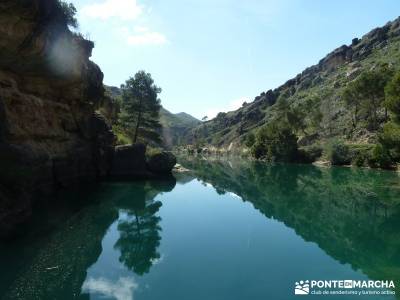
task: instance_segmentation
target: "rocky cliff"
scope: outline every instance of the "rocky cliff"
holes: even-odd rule
[[[292,108],[299,108],[304,112],[307,118],[311,118],[312,112],[320,111],[323,117],[316,128],[305,128],[308,133],[312,132],[314,140],[321,140],[335,137],[362,143],[367,142],[374,143],[376,139],[376,131],[371,130],[362,123],[354,132],[350,132],[351,113],[341,98],[341,94],[348,83],[357,78],[361,73],[378,67],[385,64],[396,69],[400,69],[400,17],[382,27],[376,28],[359,39],[355,37],[349,45],[344,45],[336,49],[323,58],[315,65],[308,68],[279,87],[263,92],[250,103],[244,103],[240,109],[226,113],[221,113],[215,118],[198,126],[192,133],[192,138],[185,142],[192,143],[198,140],[217,146],[237,145],[242,143],[248,134],[255,131],[277,117],[277,109],[275,104],[280,97],[285,98]],[[268,70],[269,73],[275,70]]]
[[[0,160],[1,164],[0,185],[0,234],[8,232],[17,223],[29,216],[33,193],[47,191],[58,185],[67,185],[81,178],[90,180],[105,174],[109,167],[109,161],[113,151],[114,135],[102,117],[95,113],[96,104],[104,97],[103,75],[99,67],[89,60],[94,44],[69,30],[59,2],[55,0],[40,0],[20,1],[2,0],[0,4]]]

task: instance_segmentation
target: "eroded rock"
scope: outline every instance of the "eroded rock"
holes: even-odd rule
[[[162,152],[151,155],[148,159],[147,163],[148,169],[152,172],[156,174],[171,174],[173,167],[175,166],[177,161],[176,158],[171,152],[164,151]]]
[[[0,191],[3,195],[0,200],[0,231],[9,229],[13,215],[15,220],[23,220],[19,216],[28,215],[32,202],[32,196],[38,189],[46,192],[57,186],[65,186],[80,180],[93,180],[106,174],[110,167],[110,158],[113,152],[114,136],[104,119],[95,113],[95,105],[104,97],[103,74],[98,66],[89,60],[94,43],[86,40],[70,31],[65,23],[60,21],[59,3],[55,0],[11,1],[6,0],[0,3],[0,163],[3,169],[0,178]]]
[[[138,144],[119,146],[115,147],[115,152],[113,156],[113,161],[111,170],[110,177],[116,179],[120,179],[136,177],[148,177],[149,175],[146,166],[146,160],[145,156],[146,150],[146,146],[143,144],[138,143]]]

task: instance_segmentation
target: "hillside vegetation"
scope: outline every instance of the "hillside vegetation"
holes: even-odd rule
[[[202,122],[188,114],[183,112],[175,114],[170,112],[164,108],[161,108],[160,113],[160,122],[162,126],[162,135],[164,143],[167,148],[171,148],[174,146],[181,145],[190,133],[192,129],[199,125]]]
[[[314,149],[313,157],[305,159],[314,160],[325,154],[327,159],[333,149],[337,149],[337,144],[354,145],[373,151],[374,146],[381,143],[384,124],[395,119],[395,111],[388,106],[385,91],[386,86],[400,68],[400,18],[381,27],[374,29],[360,39],[355,38],[350,45],[344,45],[331,52],[316,65],[310,67],[278,88],[261,93],[252,103],[244,103],[240,109],[226,113],[219,113],[217,117],[196,127],[192,132],[192,136],[185,141],[189,144],[202,145],[210,145],[223,148],[252,148],[253,157],[279,157],[281,153],[280,149],[285,149],[284,156],[293,154],[292,148],[323,146],[324,150]],[[254,149],[255,143],[262,141],[269,145],[283,139],[289,143]],[[354,160],[357,151],[349,150],[355,154],[346,160]]]
[[[201,121],[190,115],[184,112],[173,114],[161,106],[159,113],[159,121],[161,125],[159,129],[162,141],[160,145],[170,149],[175,146],[182,145],[189,137],[193,129],[201,123]],[[103,101],[99,105],[98,110],[109,122],[113,126],[113,130],[117,137],[118,144],[128,144],[132,143],[132,140],[123,128],[122,124],[119,121],[121,115],[122,99],[122,92],[120,88],[112,86],[105,86],[106,94]]]

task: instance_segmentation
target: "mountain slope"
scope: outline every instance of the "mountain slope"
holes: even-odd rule
[[[343,45],[329,54],[317,64],[308,68],[276,89],[261,93],[252,103],[246,104],[235,112],[221,113],[215,118],[196,127],[185,142],[189,144],[199,141],[221,147],[232,144],[237,146],[242,145],[248,134],[279,117],[276,103],[278,99],[284,98],[291,108],[300,108],[305,114],[304,118],[312,120],[314,114],[321,113],[319,124],[309,125],[300,136],[300,141],[307,144],[332,138],[342,138],[353,142],[372,143],[376,141],[376,130],[370,130],[362,121],[354,131],[351,127],[351,112],[347,109],[341,96],[347,84],[358,77],[362,72],[376,68],[385,64],[398,70],[400,66],[400,18],[381,27],[374,29],[360,39],[354,39],[350,45]],[[384,118],[381,116],[381,125]]]
[[[162,126],[162,134],[165,145],[170,148],[176,145],[180,145],[189,133],[190,134],[191,130],[197,126],[202,122],[188,114],[183,112],[175,114],[170,112],[164,108],[161,108],[160,113],[160,122]]]

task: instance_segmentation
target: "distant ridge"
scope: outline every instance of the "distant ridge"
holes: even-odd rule
[[[239,146],[243,145],[247,135],[254,132],[263,125],[267,124],[277,116],[275,104],[279,97],[285,97],[291,107],[303,107],[305,112],[312,108],[307,106],[307,101],[313,100],[313,108],[318,108],[322,114],[319,131],[313,132],[312,138],[304,142],[308,144],[330,138],[342,138],[352,142],[369,143],[376,143],[376,131],[370,131],[363,123],[350,134],[348,125],[351,118],[351,113],[346,107],[340,95],[348,83],[357,78],[363,72],[385,64],[400,70],[400,18],[397,19],[371,31],[361,38],[354,38],[350,44],[339,47],[320,60],[318,64],[308,68],[276,89],[263,92],[250,103],[244,105],[236,111],[221,113],[215,118],[196,127],[185,142],[189,144],[198,139],[212,145],[219,146],[234,145]],[[273,70],[266,70],[266,72],[273,72]]]
[[[163,107],[160,112],[160,121],[163,127],[162,131],[163,139],[165,144],[168,148],[172,148],[174,146],[179,145],[188,138],[187,136],[192,132],[190,131],[202,122],[189,114],[182,112],[175,114],[170,112]]]

